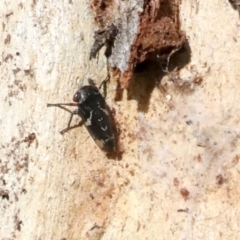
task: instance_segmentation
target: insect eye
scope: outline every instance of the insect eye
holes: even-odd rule
[[[78,92],[74,94],[73,99],[74,102],[78,102],[79,100],[79,96]]]

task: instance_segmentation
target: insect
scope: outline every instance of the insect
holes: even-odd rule
[[[58,103],[54,104],[48,103],[46,107],[57,106],[55,107],[70,106],[74,106],[79,107],[73,111],[71,111],[71,115],[68,124],[67,128],[63,129],[60,133],[63,134],[74,127],[70,127],[73,115],[78,114],[81,118],[83,123],[87,129],[89,133],[99,147],[104,151],[108,153],[115,152],[116,150],[116,142],[111,119],[104,97],[100,94],[99,90],[105,81],[109,80],[104,80],[98,88],[91,79],[88,79],[89,85],[83,86],[74,94],[73,99],[73,103]]]

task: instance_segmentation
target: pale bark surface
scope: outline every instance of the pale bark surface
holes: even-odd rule
[[[106,77],[106,61],[101,50],[99,59],[90,62],[88,58],[93,40],[93,33],[96,29],[88,0],[68,1],[27,1],[20,3],[5,0],[0,2],[1,22],[0,48],[1,52],[0,77],[1,75],[0,128],[1,149],[0,154],[0,239],[13,239],[30,240],[51,239],[55,240],[104,239],[239,239],[239,194],[239,145],[240,33],[240,22],[238,14],[227,1],[213,0],[193,1],[182,1],[180,12],[182,30],[186,33],[192,53],[190,62],[181,72],[181,79],[174,84],[166,76],[162,81],[163,91],[156,87],[151,94],[146,112],[139,112],[138,102],[134,99],[128,100],[125,91],[122,101],[114,102],[116,82],[112,77],[108,90],[107,102],[116,112],[115,118],[121,129],[120,144],[124,151],[121,161],[108,159],[89,136],[84,127],[75,129],[62,136],[58,132],[66,127],[70,114],[58,108],[47,108],[46,103],[70,102],[75,91],[86,82],[88,77],[95,78],[98,84]],[[144,97],[147,81],[147,77],[136,84],[136,91]],[[202,78],[202,83],[195,83],[198,78]],[[74,123],[80,121],[76,116]]]

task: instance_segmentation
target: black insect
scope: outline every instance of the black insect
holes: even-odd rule
[[[100,94],[99,90],[104,82],[103,82],[98,89],[94,84],[93,80],[89,79],[89,85],[84,86],[79,89],[75,94],[73,98],[74,103],[65,103],[47,104],[48,107],[53,106],[61,107],[64,106],[77,106],[78,108],[72,112],[69,120],[67,128],[63,129],[60,133],[63,134],[74,127],[70,127],[73,115],[78,114],[82,119],[82,123],[84,124],[91,136],[99,147],[104,151],[109,153],[116,151],[116,142],[111,119],[104,97]]]

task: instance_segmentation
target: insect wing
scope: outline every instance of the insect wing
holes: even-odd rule
[[[111,119],[107,110],[105,101],[104,99],[96,87],[92,86],[86,86],[84,90],[88,93],[86,98],[84,102],[79,103],[79,114],[84,121],[85,126],[96,143],[101,149],[107,152],[114,152],[116,148],[115,139]]]

